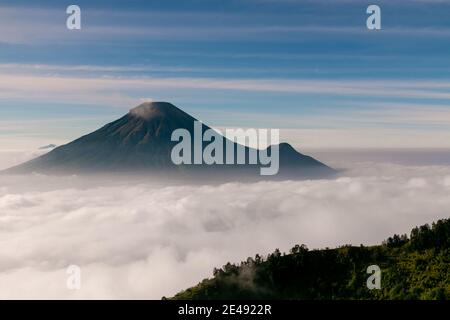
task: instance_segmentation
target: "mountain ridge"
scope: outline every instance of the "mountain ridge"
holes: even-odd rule
[[[413,300],[421,299],[446,300],[450,299],[450,231],[450,219],[443,219],[427,224],[412,229],[409,237],[405,234],[391,236],[380,245],[366,246],[344,245],[333,249],[329,248],[310,250],[304,245],[296,245],[287,253],[283,253],[278,249],[266,256],[257,254],[237,264],[227,263],[220,268],[214,268],[213,277],[204,279],[196,285],[179,292],[170,299],[177,300],[306,300]],[[377,265],[381,270],[381,288],[373,291],[367,287],[367,281],[370,275],[367,270],[370,265]]]
[[[172,149],[178,143],[171,140],[172,132],[177,129],[185,129],[190,133],[194,133],[194,123],[198,120],[169,102],[146,102],[132,109],[125,115],[88,134],[84,135],[41,156],[25,163],[6,170],[7,173],[28,173],[32,172],[47,173],[119,172],[157,171],[159,174],[163,171],[176,175],[176,172],[190,173],[200,176],[204,173],[211,175],[218,173],[229,173],[255,175],[257,167],[253,165],[186,165],[174,165],[170,158]],[[298,176],[313,177],[333,174],[334,170],[313,158],[300,153],[287,143],[279,143],[280,169],[284,174],[278,176]],[[245,147],[246,160],[253,148]],[[211,128],[202,122],[202,133]],[[233,148],[237,148],[238,144],[233,141]],[[229,141],[226,137],[222,136],[223,141]],[[268,146],[269,153],[274,146]],[[202,148],[206,145],[203,141]]]

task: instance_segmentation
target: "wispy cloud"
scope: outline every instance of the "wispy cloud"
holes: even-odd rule
[[[64,42],[85,41],[117,41],[126,39],[143,40],[190,41],[197,40],[214,41],[245,40],[250,41],[254,40],[277,41],[277,38],[287,36],[291,39],[299,36],[308,37],[312,34],[347,35],[364,35],[368,33],[364,23],[356,24],[346,24],[336,19],[330,21],[327,17],[319,23],[313,23],[308,19],[304,22],[300,13],[295,22],[284,23],[275,17],[269,20],[266,14],[255,12],[250,16],[239,13],[195,12],[127,11],[89,9],[85,11],[83,29],[77,32],[69,32],[65,26],[65,20],[67,16],[63,10],[19,7],[8,7],[2,6],[0,10],[0,42],[29,44],[60,40]],[[446,37],[450,36],[450,27],[431,25],[397,25],[392,23],[384,25],[382,35],[387,36],[405,35]],[[134,21],[142,21],[139,25]]]
[[[232,79],[177,77],[166,77],[94,76],[98,73],[103,74],[105,70],[117,70],[106,66],[88,66],[50,67],[48,71],[44,65],[37,68],[35,73],[25,73],[31,70],[23,66],[24,72],[5,74],[0,75],[0,88],[3,104],[10,100],[20,103],[27,109],[36,113],[40,104],[49,102],[108,106],[123,109],[113,114],[119,114],[140,103],[144,97],[154,98],[168,96],[163,100],[169,100],[173,92],[183,91],[192,99],[197,96],[204,97],[206,93],[222,92],[224,96],[245,92],[259,95],[260,97],[283,94],[295,95],[298,99],[283,102],[287,109],[275,104],[280,109],[259,109],[256,104],[250,111],[214,109],[214,102],[206,109],[196,110],[214,125],[229,125],[289,128],[301,128],[302,132],[297,132],[299,144],[309,147],[352,146],[370,146],[449,147],[450,108],[444,103],[450,99],[450,81],[418,80],[363,80],[247,79]],[[42,124],[18,120],[4,123],[3,129],[17,135],[18,130],[23,134],[36,134]],[[316,110],[312,108],[307,114],[298,111],[309,105],[301,99],[305,96],[338,98],[342,100]],[[94,125],[73,130],[73,119],[81,118],[74,116],[68,119],[72,124],[64,128],[59,128],[54,125],[44,125],[58,132],[65,132],[67,137],[74,138],[96,128]],[[66,73],[77,69],[81,74],[93,72],[90,76],[42,75],[51,70]],[[405,98],[429,102],[401,103],[388,101]],[[114,119],[103,116],[97,118],[96,124]],[[66,134],[70,126],[72,134]],[[208,110],[214,110],[213,114],[208,114]],[[296,137],[291,134],[292,142]],[[68,121],[56,122],[62,124]]]
[[[48,76],[29,74],[12,74],[6,75],[2,74],[0,78],[0,89],[3,93],[2,98],[10,97],[21,98],[53,98],[57,97],[74,99],[91,103],[106,99],[104,102],[110,101],[116,98],[126,98],[128,90],[140,90],[144,92],[151,89],[170,89],[215,90],[292,93],[347,96],[388,97],[433,99],[450,99],[450,82],[444,81],[422,80],[315,80],[293,79],[230,79],[179,77],[77,77],[64,76],[60,75]]]

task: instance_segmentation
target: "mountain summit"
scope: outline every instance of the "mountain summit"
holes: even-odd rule
[[[110,123],[95,131],[57,148],[44,155],[20,165],[7,170],[6,173],[24,173],[37,172],[54,174],[67,173],[140,173],[147,172],[152,174],[165,172],[175,176],[179,175],[204,176],[212,176],[224,174],[230,177],[235,173],[239,176],[249,175],[253,176],[258,175],[256,171],[257,165],[205,165],[176,165],[172,162],[171,155],[172,149],[178,142],[171,141],[172,132],[177,129],[185,129],[194,137],[196,119],[170,103],[166,102],[146,102],[132,109],[125,115],[119,119]],[[293,147],[286,143],[280,143],[279,148],[280,170],[277,176],[285,178],[308,177],[315,177],[334,173],[333,169],[310,157],[298,153]],[[211,128],[203,124],[202,132]],[[245,147],[246,155],[253,149]],[[230,141],[225,138],[220,137],[225,141]],[[235,149],[237,144],[232,142]]]
[[[134,108],[129,111],[129,114],[134,116],[139,117],[147,121],[154,119],[161,119],[166,118],[179,119],[184,118],[188,120],[194,119],[183,111],[172,104],[167,102],[145,102]]]

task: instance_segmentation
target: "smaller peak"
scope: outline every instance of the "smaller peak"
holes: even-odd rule
[[[289,143],[283,142],[279,144],[279,148],[282,149],[292,150],[296,151],[295,150]]]
[[[279,152],[285,154],[285,155],[288,154],[292,155],[293,154],[301,154],[300,151],[296,150],[291,144],[284,142],[278,144]],[[274,146],[272,145],[268,147],[271,148]]]
[[[287,150],[292,151],[296,151],[289,143],[283,142],[281,143],[279,143],[278,146],[280,150],[289,151]],[[271,145],[270,147],[272,147]]]
[[[157,116],[167,116],[175,113],[180,110],[172,104],[167,102],[161,102],[155,101],[157,102],[145,102],[130,110],[130,114],[140,117],[146,120],[150,119]]]

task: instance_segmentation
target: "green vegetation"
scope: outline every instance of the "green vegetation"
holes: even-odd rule
[[[236,265],[228,263],[220,269],[215,269],[213,278],[204,280],[196,286],[179,293],[172,299],[377,299],[450,299],[450,218],[432,224],[414,228],[411,232],[410,237],[395,235],[384,241],[382,245],[367,247],[344,246],[335,249],[309,250],[303,245],[292,248],[288,255],[277,250],[264,258],[258,255]],[[367,278],[371,275],[366,273],[367,267],[375,264],[381,268],[381,289],[369,290],[366,285]]]

